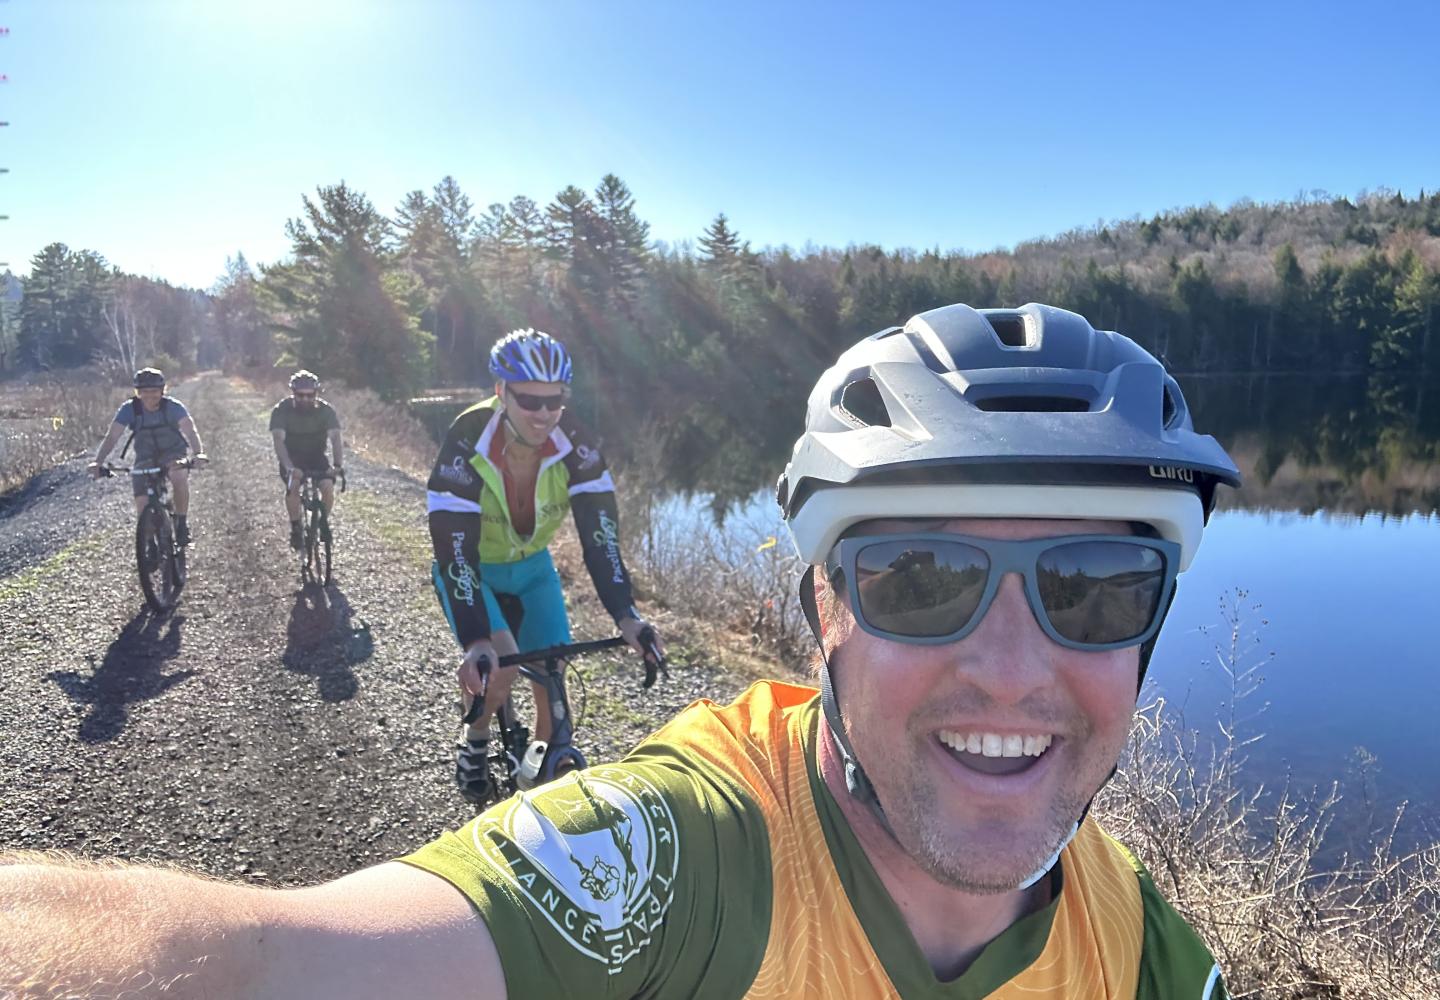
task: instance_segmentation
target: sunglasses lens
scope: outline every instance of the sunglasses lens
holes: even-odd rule
[[[1045,551],[1037,561],[1036,580],[1041,600],[1053,628],[1063,637],[1077,643],[1101,645],[1132,640],[1143,634],[1154,620],[1165,585],[1166,574],[1165,557],[1156,549],[1125,542],[1086,541],[1058,545]]]
[[[521,393],[512,391],[511,395],[519,406],[524,410],[533,412],[544,408],[554,412],[558,411],[565,406],[565,394],[553,395],[538,395]]]
[[[939,637],[956,633],[970,621],[984,593],[989,570],[989,560],[984,552],[962,542],[900,540],[878,541],[859,550],[856,560],[856,591],[859,596],[861,616],[874,628],[900,636]]]

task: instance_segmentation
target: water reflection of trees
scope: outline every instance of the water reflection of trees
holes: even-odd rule
[[[1367,377],[1335,379],[1266,375],[1181,379],[1198,425],[1214,434],[1230,449],[1247,481],[1239,494],[1220,493],[1222,505],[1247,509],[1268,508],[1396,515],[1440,510],[1440,381],[1411,378],[1396,373],[1376,372]]]

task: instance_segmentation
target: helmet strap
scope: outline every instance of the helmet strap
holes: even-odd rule
[[[815,566],[809,566],[802,576],[799,586],[799,599],[807,621],[816,640],[821,660],[820,676],[822,710],[835,747],[844,765],[846,786],[851,795],[870,809],[884,830],[893,838],[894,832],[848,738],[832,683],[830,668],[824,645],[814,587]]]
[[[533,451],[538,451],[544,445],[532,445],[526,441],[513,421],[502,401],[501,415],[503,424],[506,431],[506,443],[501,453],[508,453],[509,447],[516,446]]]

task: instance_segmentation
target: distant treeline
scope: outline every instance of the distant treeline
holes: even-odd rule
[[[389,218],[345,183],[321,188],[285,226],[293,247],[286,261],[255,270],[238,254],[208,294],[119,273],[97,253],[53,244],[35,256],[21,296],[7,294],[0,319],[0,367],[74,366],[107,358],[120,369],[151,360],[180,369],[198,366],[302,365],[398,399],[434,384],[485,384],[485,355],[498,334],[522,325],[547,329],[566,340],[577,357],[576,405],[622,453],[638,444],[657,454],[668,482],[733,497],[747,493],[788,451],[817,371],[855,339],[950,301],[1004,307],[1039,300],[1079,311],[1096,325],[1129,334],[1181,372],[1262,371],[1387,374],[1440,371],[1440,195],[1371,193],[1352,200],[1315,193],[1284,203],[1192,208],[1095,226],[989,253],[808,247],[754,250],[723,213],[691,245],[654,242],[625,183],[608,174],[591,193],[569,186],[544,207],[522,195],[479,212],[452,178],[408,195]]]

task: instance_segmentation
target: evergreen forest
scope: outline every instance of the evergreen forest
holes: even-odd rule
[[[544,205],[520,195],[479,208],[452,177],[408,194],[389,214],[344,182],[318,188],[283,225],[291,250],[281,262],[255,268],[238,252],[208,291],[120,272],[97,251],[52,243],[31,258],[28,278],[7,274],[0,306],[0,375],[108,364],[118,374],[149,363],[174,371],[304,366],[398,402],[443,386],[485,386],[487,349],[503,332],[528,325],[555,333],[571,347],[578,367],[574,404],[619,456],[643,446],[672,485],[714,493],[719,504],[747,495],[783,464],[816,374],[854,340],[939,305],[1013,306],[1037,300],[1082,312],[1095,326],[1122,331],[1180,372],[1366,376],[1386,383],[1440,370],[1440,194],[1367,193],[1352,199],[1313,191],[1283,203],[1193,207],[1087,227],[989,252],[868,246],[753,248],[732,218],[720,212],[692,242],[655,241],[628,185],[612,173],[588,191],[569,185]]]

